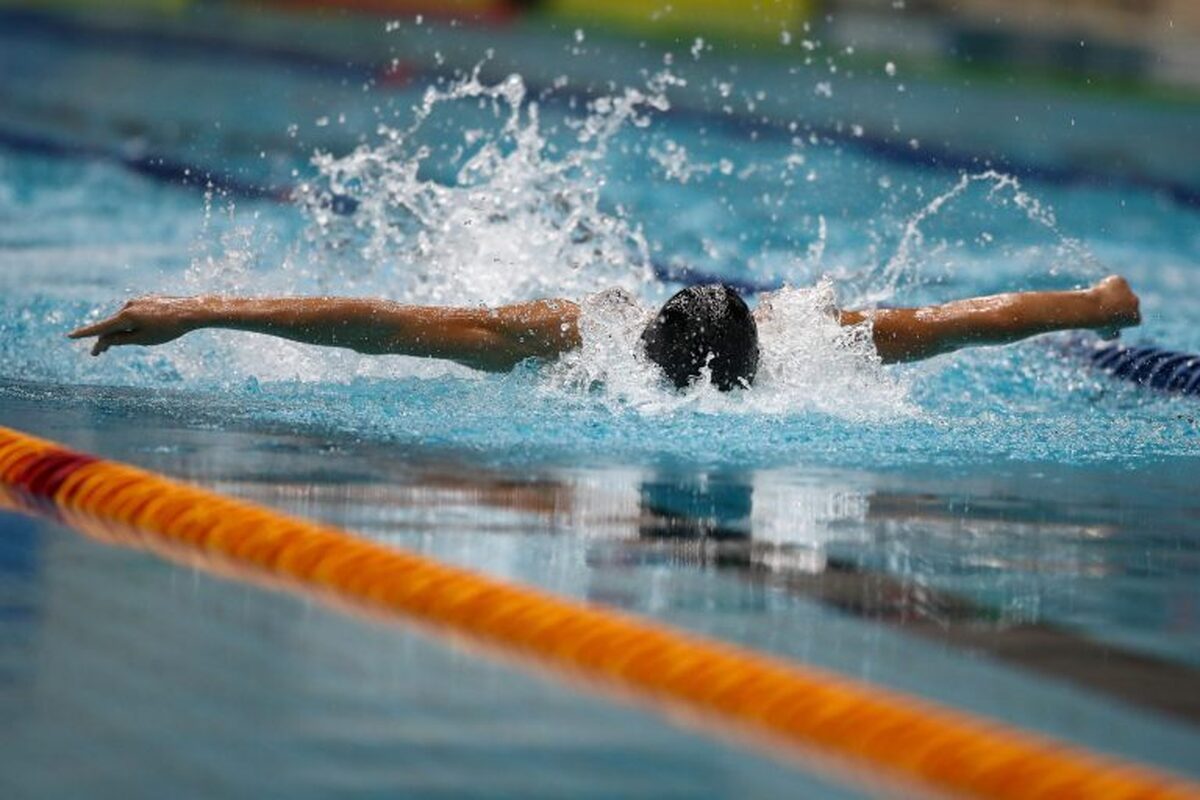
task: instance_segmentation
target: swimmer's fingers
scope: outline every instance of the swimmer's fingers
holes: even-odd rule
[[[132,321],[121,314],[117,314],[93,324],[81,327],[69,333],[68,337],[74,339],[84,338],[122,331],[130,331],[133,327]]]
[[[148,343],[139,331],[118,331],[102,334],[92,347],[91,355],[99,356],[110,348],[116,346],[143,344]]]

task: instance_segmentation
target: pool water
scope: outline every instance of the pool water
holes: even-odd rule
[[[687,68],[661,70],[587,100],[532,88],[517,75],[365,87],[348,76],[134,47],[116,60],[102,48],[28,36],[3,38],[0,85],[16,102],[0,113],[9,146],[0,148],[0,422],[474,567],[639,613],[1196,775],[1200,650],[1200,512],[1191,489],[1200,470],[1200,424],[1194,399],[1151,393],[1095,373],[1057,336],[887,369],[820,314],[825,305],[911,304],[1012,289],[1077,286],[1120,271],[1141,295],[1145,323],[1125,338],[1200,351],[1200,294],[1188,290],[1200,263],[1199,211],[1121,182],[1068,185],[1013,178],[986,165],[965,173],[902,162],[808,129],[766,131],[672,111]],[[4,514],[0,702],[22,721],[0,755],[19,795],[88,786],[87,769],[47,774],[38,759],[104,731],[133,747],[156,746],[165,759],[142,787],[209,777],[251,791],[253,765],[232,763],[237,718],[257,726],[279,770],[316,758],[333,791],[648,794],[671,774],[680,795],[781,794],[794,786],[788,769],[406,633],[347,620],[304,601],[215,581]],[[139,293],[370,293],[413,302],[479,303],[547,296],[585,297],[587,348],[559,363],[496,376],[422,360],[316,351],[246,335],[201,333],[156,350],[117,349],[96,360],[63,334]],[[773,296],[763,380],[751,393],[667,392],[626,345],[645,312],[678,286],[661,277],[687,268],[783,289]],[[129,95],[160,98],[126,108],[122,127],[103,117],[87,80],[118,71]],[[196,186],[180,186],[130,168],[130,152],[195,166]],[[93,745],[88,761],[113,794],[136,784],[108,745]],[[204,188],[203,172],[219,168],[247,186],[290,187],[296,201]],[[208,120],[186,100],[198,73],[206,75],[220,119]],[[450,765],[423,779],[388,763],[396,754]],[[495,719],[527,725],[529,746],[496,744]],[[178,748],[154,742],[138,719],[169,727],[184,713]],[[223,654],[287,679],[251,682]],[[88,153],[30,143],[75,136],[89,141]],[[631,773],[627,784],[593,783],[615,763]],[[128,671],[171,703],[141,700]],[[562,762],[516,779],[507,765]],[[563,758],[560,732],[588,730]],[[138,658],[95,634],[109,628]],[[720,775],[680,774],[704,762]]]

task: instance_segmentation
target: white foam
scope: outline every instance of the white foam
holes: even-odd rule
[[[915,413],[906,400],[907,388],[903,378],[885,371],[872,343],[870,325],[842,326],[837,322],[835,294],[831,280],[825,279],[811,288],[785,288],[761,298],[757,312],[761,356],[757,378],[751,391],[720,392],[702,376],[694,385],[681,393],[668,385],[658,368],[645,357],[639,336],[655,310],[626,291],[612,290],[592,295],[581,304],[582,347],[545,371],[545,388],[554,392],[590,394],[614,406],[629,407],[651,414],[690,410],[706,413],[788,414],[814,412],[852,419],[877,419]]]

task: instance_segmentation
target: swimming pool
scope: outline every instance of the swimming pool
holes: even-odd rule
[[[1061,184],[903,163],[822,131],[763,131],[665,110],[683,68],[584,103],[547,95],[533,118],[527,101],[542,91],[517,79],[363,88],[345,74],[133,47],[121,53],[126,92],[160,99],[133,107],[116,129],[94,97],[113,61],[102,48],[25,35],[1,48],[7,94],[57,108],[57,116],[6,113],[11,146],[0,151],[0,421],[504,576],[603,602],[1196,775],[1197,511],[1190,492],[1200,462],[1194,401],[1145,392],[1098,375],[1050,339],[886,370],[848,352],[820,328],[781,342],[778,375],[747,396],[672,395],[631,380],[625,355],[596,349],[574,364],[493,377],[422,362],[321,353],[244,337],[195,335],[169,348],[89,359],[61,334],[132,292],[325,291],[468,303],[626,287],[650,304],[671,288],[653,275],[688,267],[756,282],[806,285],[830,274],[843,302],[917,302],[1010,288],[1066,286],[1120,270],[1142,294],[1146,324],[1128,337],[1200,350],[1200,301],[1190,287],[1200,252],[1195,209],[1126,184]],[[21,721],[4,748],[5,778],[18,789],[140,786],[116,752],[148,747],[162,756],[147,785],[210,780],[231,791],[258,787],[254,762],[232,761],[242,719],[281,775],[310,758],[334,791],[651,794],[671,775],[680,795],[789,792],[794,772],[396,631],[352,623],[303,602],[219,583],[6,516],[4,702]],[[308,186],[302,203],[179,187],[128,167],[150,157],[231,173],[247,186]],[[187,92],[201,72],[227,111],[204,137],[199,130]],[[77,770],[47,771],[38,759],[88,740],[93,748]],[[495,720],[526,726],[529,746],[499,747]],[[134,721],[158,714],[155,730],[187,721],[174,748]],[[591,319],[619,336],[620,308],[599,306]],[[84,133],[98,158],[75,158],[61,142]],[[428,774],[386,765],[397,755],[443,766]],[[376,123],[406,131],[423,103],[430,115],[397,144]],[[554,756],[556,765],[513,776],[510,767]],[[562,757],[563,732],[593,731]],[[308,165],[314,144],[341,156]],[[812,307],[800,296],[787,309],[802,318]],[[398,719],[368,705],[383,695]],[[246,676],[283,668],[286,679]]]

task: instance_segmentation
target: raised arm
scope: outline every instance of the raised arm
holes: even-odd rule
[[[579,345],[578,306],[566,300],[540,300],[492,308],[452,308],[404,305],[384,300],[322,297],[238,298],[204,296],[196,297],[144,297],[129,302],[114,316],[71,332],[71,338],[98,337],[91,351],[96,356],[114,346],[163,344],[199,328],[225,328],[272,335],[309,344],[349,348],[362,353],[425,356],[452,360],[478,369],[502,371],[529,357],[552,358]]]
[[[885,362],[915,361],[971,345],[1005,344],[1038,334],[1067,329],[1096,329],[1108,333],[1140,323],[1139,301],[1123,277],[1111,276],[1086,289],[1070,291],[1013,293],[975,298],[922,308],[899,308],[868,311],[841,311],[839,321],[844,325],[858,324],[869,319],[873,322],[873,338],[876,348]]]

